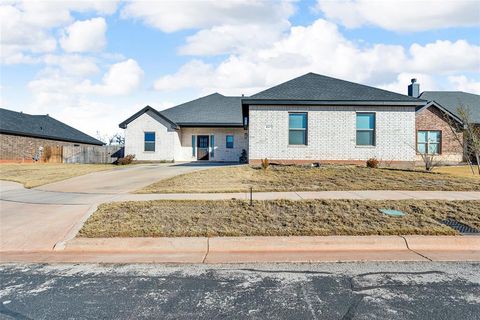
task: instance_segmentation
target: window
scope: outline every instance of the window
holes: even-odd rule
[[[375,146],[375,113],[356,113],[356,146]]]
[[[307,113],[289,113],[289,145],[307,145]]]
[[[421,154],[440,154],[441,150],[440,145],[441,147],[441,131],[417,131],[417,152]]]
[[[194,135],[192,135],[191,143],[192,147],[192,156],[195,157],[196,155],[196,136]]]
[[[232,135],[227,135],[226,138],[226,148],[234,148],[234,136]]]
[[[145,132],[144,135],[144,151],[155,151],[155,132]]]

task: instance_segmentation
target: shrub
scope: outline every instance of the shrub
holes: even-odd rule
[[[133,155],[129,154],[122,158],[119,158],[117,162],[118,165],[127,165],[132,163],[135,157],[135,155]]]
[[[244,149],[243,149],[240,157],[239,158],[239,162],[242,163],[247,163],[248,161],[247,151]]]
[[[266,158],[264,159],[262,159],[261,164],[261,166],[263,170],[267,170],[269,168],[270,164],[269,160]]]
[[[368,159],[366,163],[367,167],[372,168],[378,168],[379,164],[379,160],[378,160],[375,158],[372,158]]]

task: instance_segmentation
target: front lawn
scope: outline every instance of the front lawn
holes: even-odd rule
[[[264,201],[255,201],[252,207],[248,202],[237,200],[215,201],[164,201],[122,202],[102,204],[88,220],[79,233],[80,237],[188,237],[211,236],[292,236],[296,235],[309,236],[342,235],[401,235],[412,234],[435,235],[453,235],[457,232],[437,221],[448,217],[473,227],[480,228],[480,201],[416,201],[412,200],[390,201],[355,200],[310,200],[292,201],[286,200]],[[408,215],[401,217],[392,217],[379,212],[379,208],[402,210]]]
[[[34,163],[32,164],[0,164],[0,180],[7,180],[22,183],[26,188],[30,188],[50,183],[55,182],[82,175],[98,171],[113,169],[116,166],[109,164],[58,164]]]
[[[307,191],[350,190],[424,190],[467,191],[480,190],[480,184],[478,179],[452,176],[448,174],[389,169],[371,169],[366,167],[354,166],[325,165],[320,167],[300,166],[271,166],[266,170],[246,165],[245,166],[225,167],[204,170],[177,176],[170,179],[159,181],[136,192],[141,193],[191,193],[226,192],[245,192],[252,186],[255,192],[272,191]]]
[[[471,169],[469,165],[464,165],[462,166],[446,166],[438,167],[434,168],[434,172],[444,173],[456,176],[463,177],[478,179],[480,179],[480,175],[478,173],[478,169],[475,164],[473,168],[474,172],[473,175]]]

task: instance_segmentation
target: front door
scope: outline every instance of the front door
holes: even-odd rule
[[[201,136],[200,134],[197,138],[197,160],[209,160],[209,136]]]

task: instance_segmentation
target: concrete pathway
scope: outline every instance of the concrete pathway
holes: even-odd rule
[[[111,194],[118,194],[131,192],[163,179],[167,179],[182,174],[194,171],[222,166],[233,165],[226,163],[167,163],[165,164],[143,164],[131,166],[121,167],[111,170],[96,172],[81,176],[76,177],[58,182],[45,185],[35,188],[37,190],[76,193]]]
[[[480,200],[480,192],[460,191],[402,191],[374,190],[366,191],[321,191],[311,192],[307,191],[301,192],[253,192],[252,196],[253,200],[266,200],[287,199],[291,200],[314,199],[327,199],[390,200],[406,200],[410,199],[425,200]],[[135,201],[158,200],[217,200],[240,199],[246,200],[250,199],[250,194],[246,192],[244,193],[197,193],[191,194],[187,193],[155,194],[123,194],[115,197],[114,201]]]
[[[50,250],[59,242],[72,238],[79,229],[84,221],[95,209],[98,204],[114,200],[117,195],[136,190],[159,180],[169,178],[179,174],[215,167],[223,164],[150,164],[146,165],[138,165],[106,171],[98,172],[31,189],[25,189],[21,184],[0,180],[0,251],[27,251]]]

